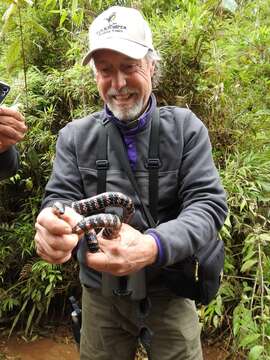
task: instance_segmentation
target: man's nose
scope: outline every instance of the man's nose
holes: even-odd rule
[[[112,78],[112,87],[116,90],[120,90],[124,87],[126,86],[126,75],[124,73],[119,70],[115,72]]]

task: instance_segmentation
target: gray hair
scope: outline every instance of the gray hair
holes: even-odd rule
[[[152,82],[153,88],[154,88],[158,87],[161,76],[162,71],[161,70],[161,58],[159,54],[154,50],[148,50],[147,55],[146,53],[145,59],[149,62],[154,62],[155,66],[154,73],[152,78]]]

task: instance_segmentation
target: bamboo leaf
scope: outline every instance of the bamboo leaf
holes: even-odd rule
[[[61,13],[63,9],[63,0],[59,0],[59,7]]]
[[[15,3],[12,3],[7,9],[3,15],[2,17],[2,21],[5,23],[9,20],[10,16],[16,11],[17,7]]]
[[[257,340],[259,337],[260,339],[261,334],[250,334],[252,335],[248,335],[244,337],[241,341],[239,345],[241,347],[245,347],[250,344]]]
[[[258,260],[256,259],[251,259],[247,261],[242,265],[241,269],[241,273],[242,271],[243,273],[248,271],[249,270],[254,266],[255,266],[256,263],[257,265]]]
[[[259,359],[261,354],[263,353],[264,349],[265,348],[261,345],[257,345],[253,347],[252,347],[248,355],[248,360],[257,360]]]
[[[240,211],[241,211],[246,207],[247,203],[246,199],[243,199],[240,205]]]
[[[48,294],[51,290],[53,286],[53,284],[51,283],[46,287],[45,294],[45,295],[49,295]]]
[[[9,46],[7,49],[6,56],[7,62],[8,60],[7,67],[9,71],[17,64],[17,63],[21,61],[21,45],[20,43],[16,38]]]
[[[15,327],[21,315],[24,311],[28,303],[28,299],[26,300],[25,301],[19,312],[16,316],[12,324],[12,326],[9,333],[9,337],[12,334],[13,330]]]
[[[55,0],[47,0],[45,6],[46,9],[50,4],[55,2]]]
[[[24,0],[25,3],[31,6],[33,5],[33,1],[31,0]]]
[[[72,6],[71,10],[72,16],[72,18],[77,11],[78,7],[78,0],[72,0]]]
[[[67,18],[68,14],[66,10],[67,9],[63,9],[61,13],[61,16],[59,26],[61,27]]]
[[[34,30],[41,34],[46,35],[46,36],[50,34],[49,33],[47,29],[36,21],[32,19],[28,19],[29,24],[33,29]]]
[[[33,321],[33,317],[35,313],[36,307],[36,305],[34,305],[28,317],[26,326],[25,330],[25,334],[27,335],[30,327]]]
[[[260,241],[265,242],[270,242],[270,232],[268,233],[264,233],[259,235],[259,237]]]
[[[7,28],[10,21],[9,20],[14,13],[15,13],[17,9],[17,5],[14,3],[12,3],[5,12],[2,17],[3,25],[0,34],[0,39],[2,38],[5,33]]]

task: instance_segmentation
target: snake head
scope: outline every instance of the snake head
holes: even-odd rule
[[[58,201],[57,201],[53,204],[52,208],[55,214],[59,217],[65,213],[65,205],[62,203]]]

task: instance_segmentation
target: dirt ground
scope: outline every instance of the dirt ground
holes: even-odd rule
[[[5,336],[0,337],[0,360],[75,360],[79,360],[79,356],[78,351],[71,334],[67,328],[60,328],[52,331],[51,335],[42,336],[32,341],[26,341],[20,336],[13,336],[9,339]],[[228,353],[222,346],[214,345],[211,346],[204,343],[203,346],[204,356],[204,360],[223,360],[228,359]]]

